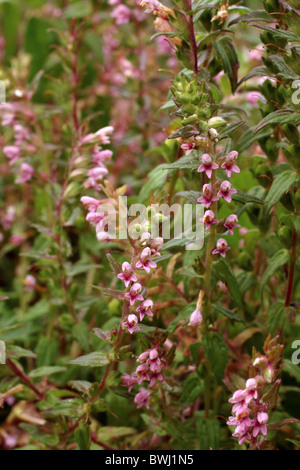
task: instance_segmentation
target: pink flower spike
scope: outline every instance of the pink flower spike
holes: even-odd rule
[[[214,212],[210,210],[209,210],[207,211],[206,211],[203,218],[200,218],[200,222],[202,222],[206,224],[206,230],[209,230],[212,224],[214,224],[218,223],[218,221],[215,217],[214,219]]]
[[[233,214],[229,216],[228,216],[224,224],[224,227],[226,227],[231,235],[233,235],[233,229],[241,226],[236,223],[238,221],[238,217],[234,214]]]
[[[210,184],[205,184],[203,187],[203,196],[201,197],[197,200],[199,203],[203,203],[206,207],[207,208],[209,208],[212,203],[219,200],[219,197],[215,196],[213,196],[213,192],[212,188]]]
[[[136,276],[132,274],[132,269],[131,265],[127,262],[124,262],[122,265],[122,273],[118,274],[117,278],[118,277],[121,280],[123,280],[126,288],[128,288],[131,282],[136,282],[137,280]]]
[[[200,309],[199,308],[195,308],[197,309],[191,314],[189,325],[192,326],[200,326],[201,322],[202,324],[203,318],[202,313]]]
[[[220,189],[218,193],[218,197],[220,198],[223,197],[226,202],[230,203],[232,200],[232,198],[230,196],[238,192],[237,191],[237,190],[231,187],[232,186],[230,182],[226,180],[227,181],[223,181],[220,187]]]
[[[153,261],[149,259],[152,254],[151,249],[148,247],[142,251],[140,259],[136,264],[136,267],[139,269],[143,269],[148,273],[150,273],[151,268],[155,268],[158,266]]]
[[[123,323],[123,327],[127,327],[130,334],[133,334],[133,332],[138,331],[140,331],[140,329],[137,325],[138,323],[138,319],[135,314],[131,314],[130,316],[129,314],[127,321]]]
[[[131,288],[129,293],[126,293],[125,296],[126,297],[130,300],[130,304],[131,306],[134,305],[135,301],[139,300],[142,301],[144,300],[143,296],[139,294],[141,293],[142,288],[141,284],[137,283],[135,283]]]
[[[212,162],[212,159],[210,155],[208,154],[203,154],[201,159],[202,163],[200,166],[197,171],[200,173],[205,171],[208,178],[211,178],[212,174],[212,170],[215,170],[220,167],[215,163]]]
[[[152,311],[153,305],[153,301],[149,299],[147,299],[138,307],[136,311],[140,314],[140,321],[144,321],[143,320],[145,316],[153,317],[153,313]]]
[[[234,151],[231,151],[226,157],[225,161],[221,166],[221,168],[226,170],[227,177],[230,178],[231,178],[231,172],[240,173],[240,170],[238,166],[234,163],[236,160],[238,156],[238,152]]]
[[[212,254],[219,254],[224,258],[225,258],[226,252],[231,248],[227,246],[227,241],[224,239],[219,239],[217,243],[216,247],[212,252]]]
[[[136,403],[137,407],[137,409],[142,408],[140,407],[145,406],[148,410],[149,408],[149,400],[151,395],[149,391],[143,388],[141,388],[140,392],[135,396],[134,401]]]

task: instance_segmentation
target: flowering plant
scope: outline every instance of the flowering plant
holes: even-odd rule
[[[2,449],[117,450],[295,449],[300,447],[299,375],[299,274],[300,186],[299,165],[300,3],[296,0],[233,1],[223,0],[91,0],[40,2],[1,2],[0,79],[7,98],[1,103],[0,208],[0,445]]]

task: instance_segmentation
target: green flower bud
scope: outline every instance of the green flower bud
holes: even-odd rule
[[[286,149],[284,151],[285,156],[291,165],[296,169],[300,169],[300,147],[294,144],[292,144]]]
[[[191,124],[192,124],[198,121],[198,116],[195,114],[193,114],[193,115],[184,119],[183,118],[182,125],[185,126]]]
[[[292,228],[287,226],[283,226],[278,230],[277,235],[280,241],[286,248],[290,248],[292,244],[293,232]]]
[[[121,305],[119,300],[117,299],[112,299],[109,304],[108,306],[109,312],[113,315],[117,315],[121,313]]]
[[[226,121],[221,117],[216,116],[209,119],[207,123],[209,128],[220,129],[226,126]]]

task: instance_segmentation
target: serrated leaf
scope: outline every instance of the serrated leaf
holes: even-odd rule
[[[290,360],[289,359],[285,359],[283,360],[284,366],[284,371],[291,375],[292,376],[300,383],[300,366],[295,364]]]
[[[22,358],[22,357],[29,358],[37,358],[37,355],[33,352],[16,345],[10,345],[8,344],[6,348],[7,353],[8,357],[15,359]]]
[[[215,304],[213,305],[213,309],[216,313],[220,313],[229,319],[235,321],[244,323],[244,321],[242,317],[236,313],[226,308],[219,304]]]
[[[300,175],[293,171],[289,170],[281,173],[275,177],[271,187],[266,198],[264,202],[265,206],[265,217],[267,217],[269,213],[273,206],[279,202],[284,195],[300,181]]]
[[[288,250],[284,249],[282,249],[273,256],[269,261],[268,266],[262,278],[261,282],[260,291],[262,296],[265,286],[270,279],[276,272],[277,270],[287,263],[288,263],[290,255],[289,254]]]
[[[110,362],[106,354],[102,352],[94,352],[87,355],[81,356],[68,362],[69,364],[78,365],[84,367],[102,367],[106,365]]]
[[[237,190],[237,193],[232,195],[232,199],[236,202],[238,202],[242,204],[246,204],[251,203],[259,204],[263,205],[264,203],[262,200],[250,194],[245,193],[239,190]]]
[[[101,291],[104,295],[111,296],[117,299],[122,300],[124,299],[124,294],[122,291],[108,288],[100,287],[101,286],[92,285],[92,287],[96,289]]]
[[[242,308],[242,299],[238,284],[234,274],[231,268],[225,259],[220,259],[218,262],[214,263],[215,267],[215,274],[220,280],[228,285],[229,291],[234,299],[238,307]]]
[[[272,23],[274,22],[274,18],[270,15],[264,10],[255,10],[257,11],[252,11],[236,18],[229,23],[229,26],[231,26],[238,23],[243,22],[249,23],[253,21],[260,21]]]
[[[223,130],[219,134],[218,140],[220,141],[226,138],[227,138],[234,132],[238,129],[245,124],[245,121],[240,121],[242,122],[232,124],[228,126]]]
[[[225,370],[228,360],[228,347],[223,337],[219,333],[213,332],[203,336],[203,343],[205,352],[205,356],[208,361],[210,365],[210,368],[218,383],[221,385]]]
[[[278,125],[282,126],[286,124],[290,124],[293,123],[297,125],[300,121],[300,113],[296,113],[290,110],[278,110],[267,115],[256,127],[253,132],[254,135],[264,128],[270,125]],[[258,139],[258,135],[256,138]]]
[[[42,377],[47,376],[61,372],[65,372],[67,369],[66,367],[56,366],[44,366],[33,370],[29,373],[29,377],[34,378],[38,378]]]

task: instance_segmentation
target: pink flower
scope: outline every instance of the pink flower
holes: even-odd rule
[[[20,156],[20,151],[19,147],[15,146],[6,146],[3,148],[3,152],[6,157],[10,160],[10,165],[12,165],[17,161]]]
[[[99,166],[101,166],[103,161],[112,157],[113,153],[111,150],[102,150],[96,149],[95,153],[93,155],[93,163]]]
[[[217,242],[216,248],[212,251],[212,254],[219,254],[223,257],[225,258],[225,255],[228,250],[230,250],[230,247],[227,246],[227,241],[224,239],[219,239]]]
[[[136,395],[134,401],[137,405],[137,409],[142,408],[140,407],[145,406],[148,410],[149,408],[149,400],[151,395],[149,391],[143,388],[141,388],[140,392]]]
[[[132,274],[132,267],[128,262],[124,262],[122,265],[122,273],[118,274],[118,278],[124,281],[125,287],[128,288],[131,282],[136,282],[137,280],[136,276]]]
[[[122,386],[127,386],[128,388],[129,393],[137,382],[137,378],[129,375],[130,374],[125,374],[122,378]]]
[[[214,219],[214,212],[210,210],[209,210],[207,211],[206,211],[203,218],[200,218],[200,222],[202,222],[206,224],[206,230],[209,230],[212,224],[214,224],[218,223],[218,221],[215,217]]]
[[[230,196],[238,192],[237,191],[237,190],[231,187],[232,186],[230,182],[228,181],[223,181],[220,187],[220,189],[217,195],[219,198],[223,197],[226,202],[230,203],[232,200],[232,198]]]
[[[16,179],[15,183],[18,184],[26,183],[26,181],[30,181],[34,174],[34,170],[31,165],[28,165],[28,163],[22,163],[22,164],[19,169],[19,178]]]
[[[200,173],[205,171],[208,178],[211,178],[212,174],[212,170],[215,170],[220,167],[215,163],[212,162],[212,159],[210,155],[208,154],[203,154],[201,159],[202,163],[200,166],[197,171]]]
[[[181,145],[181,149],[184,150],[185,150],[185,154],[188,155],[194,150],[196,146],[195,143],[189,144],[191,143],[185,143]]]
[[[107,126],[98,130],[96,133],[92,133],[85,136],[81,141],[81,145],[87,144],[95,142],[95,143],[99,143],[105,145],[106,145],[110,144],[110,140],[109,136],[114,130],[115,129],[111,126]]]
[[[233,236],[233,229],[241,226],[236,223],[238,221],[238,217],[234,214],[233,214],[229,216],[228,216],[224,224],[224,225],[228,230],[231,236],[232,234]]]
[[[33,177],[34,171],[33,167],[30,165],[26,163],[22,163],[19,170],[19,176],[16,180],[15,182],[16,184],[20,184],[24,183],[28,181]]]
[[[150,380],[149,371],[148,365],[144,363],[137,367],[135,374],[137,378],[137,383],[140,385],[144,380],[148,381]]]
[[[82,204],[85,206],[87,206],[89,211],[92,212],[96,212],[100,204],[100,201],[99,201],[94,198],[86,196],[83,196],[81,199]]]
[[[140,321],[144,321],[143,320],[145,316],[153,317],[153,314],[152,310],[153,306],[153,301],[149,299],[147,300],[145,300],[137,309],[137,311],[140,315]]]
[[[253,436],[256,437],[257,437],[258,434],[263,434],[265,437],[267,434],[267,428],[266,424],[269,418],[268,414],[265,412],[259,412],[256,419],[253,430]]]
[[[92,224],[92,225],[96,226],[101,222],[102,222],[105,217],[105,215],[101,213],[95,212],[91,212],[87,214],[86,220]]]
[[[113,11],[110,16],[116,20],[116,25],[118,25],[125,24],[129,22],[131,16],[131,12],[129,8],[127,6],[123,5],[118,5]]]
[[[127,321],[123,323],[123,327],[127,327],[130,334],[133,334],[133,332],[138,331],[140,331],[140,329],[137,325],[138,323],[138,319],[135,314],[130,314],[128,317]]]
[[[238,166],[234,163],[236,160],[238,156],[238,152],[234,151],[231,151],[226,157],[225,161],[221,166],[221,168],[226,170],[227,177],[230,178],[231,178],[231,172],[240,173],[240,170]]]
[[[210,184],[205,184],[203,187],[203,196],[198,199],[198,202],[201,203],[205,204],[206,208],[209,208],[212,203],[219,200],[219,197],[215,196],[213,196],[213,192],[212,188]]]
[[[99,188],[97,183],[98,181],[104,179],[102,178],[108,174],[108,172],[107,168],[98,166],[98,167],[92,169],[88,171],[88,175],[89,179],[88,178],[87,186],[90,188],[97,189]]]
[[[201,322],[202,324],[203,318],[202,313],[200,309],[199,308],[195,308],[197,309],[191,314],[189,325],[192,326],[200,326]]]
[[[164,241],[162,237],[158,237],[151,240],[149,245],[151,250],[152,255],[160,256],[160,254],[159,252],[162,248],[164,243]]]
[[[139,294],[141,293],[142,288],[141,284],[137,283],[135,283],[131,288],[129,293],[126,293],[125,296],[126,297],[130,300],[130,304],[131,306],[134,305],[135,301],[139,300],[142,301],[144,300],[143,296]]]
[[[23,281],[24,286],[26,291],[34,291],[36,287],[36,281],[35,277],[31,275],[27,275],[25,279]]]
[[[146,8],[145,12],[148,13],[152,13],[156,11],[159,11],[162,6],[162,4],[157,0],[139,0],[139,3],[141,6]]]
[[[148,247],[144,249],[141,254],[140,259],[136,264],[136,267],[139,269],[143,269],[148,273],[150,273],[151,268],[155,268],[158,266],[153,261],[149,259],[152,254],[151,249]]]
[[[263,101],[264,99],[261,93],[253,91],[252,92],[248,92],[246,95],[246,98],[249,104],[253,107],[257,107],[258,100],[259,101]]]

